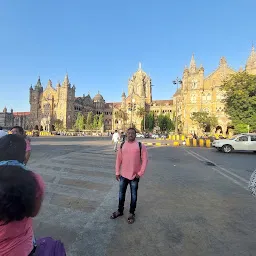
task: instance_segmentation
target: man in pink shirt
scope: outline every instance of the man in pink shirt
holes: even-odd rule
[[[114,219],[118,217],[123,215],[125,199],[125,196],[128,184],[130,184],[131,194],[130,213],[128,219],[128,223],[130,224],[134,223],[135,219],[135,212],[137,201],[137,193],[139,181],[145,172],[147,166],[148,160],[148,155],[146,147],[141,143],[136,141],[136,130],[133,128],[129,128],[127,132],[127,137],[128,141],[122,144],[118,152],[116,160],[116,180],[119,181],[119,203],[118,210],[111,215],[111,219]]]

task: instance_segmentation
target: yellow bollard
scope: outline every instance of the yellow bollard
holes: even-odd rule
[[[181,135],[181,140],[184,141],[185,140],[185,136],[183,135]]]
[[[204,139],[200,139],[199,141],[199,145],[200,147],[204,147]]]
[[[173,146],[179,146],[179,142],[178,141],[174,141],[173,144]]]
[[[197,140],[195,139],[193,139],[193,146],[196,147],[197,147]]]
[[[206,147],[209,148],[211,147],[211,143],[210,139],[206,139]]]
[[[154,144],[157,146],[161,146],[163,144],[159,143]]]
[[[188,137],[186,140],[186,146],[191,146],[190,143],[190,139]]]

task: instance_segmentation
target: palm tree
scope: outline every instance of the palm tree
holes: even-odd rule
[[[145,121],[146,117],[145,119],[147,113],[145,109],[146,108],[140,107],[139,107],[137,111],[137,115],[142,118],[143,118],[144,122],[144,132],[145,130]]]
[[[125,120],[126,122],[128,118],[127,115],[123,110],[119,109],[119,110],[115,112],[115,118],[119,119],[120,120],[121,118],[123,126],[123,130],[124,130],[124,126]]]

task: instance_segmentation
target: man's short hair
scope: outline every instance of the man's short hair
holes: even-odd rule
[[[18,129],[18,130],[21,135],[25,135],[24,129],[20,126],[15,126],[11,128],[14,129]]]
[[[134,127],[130,127],[130,129],[129,127],[127,131],[132,130],[135,132],[136,135],[136,129]]]

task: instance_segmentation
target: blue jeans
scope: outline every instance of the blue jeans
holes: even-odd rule
[[[136,178],[132,180],[130,180],[121,176],[120,175],[119,190],[119,203],[118,210],[122,215],[124,210],[125,197],[128,184],[130,184],[131,197],[130,208],[130,213],[132,214],[136,213],[135,212],[137,201],[137,195],[139,180],[139,178]]]

